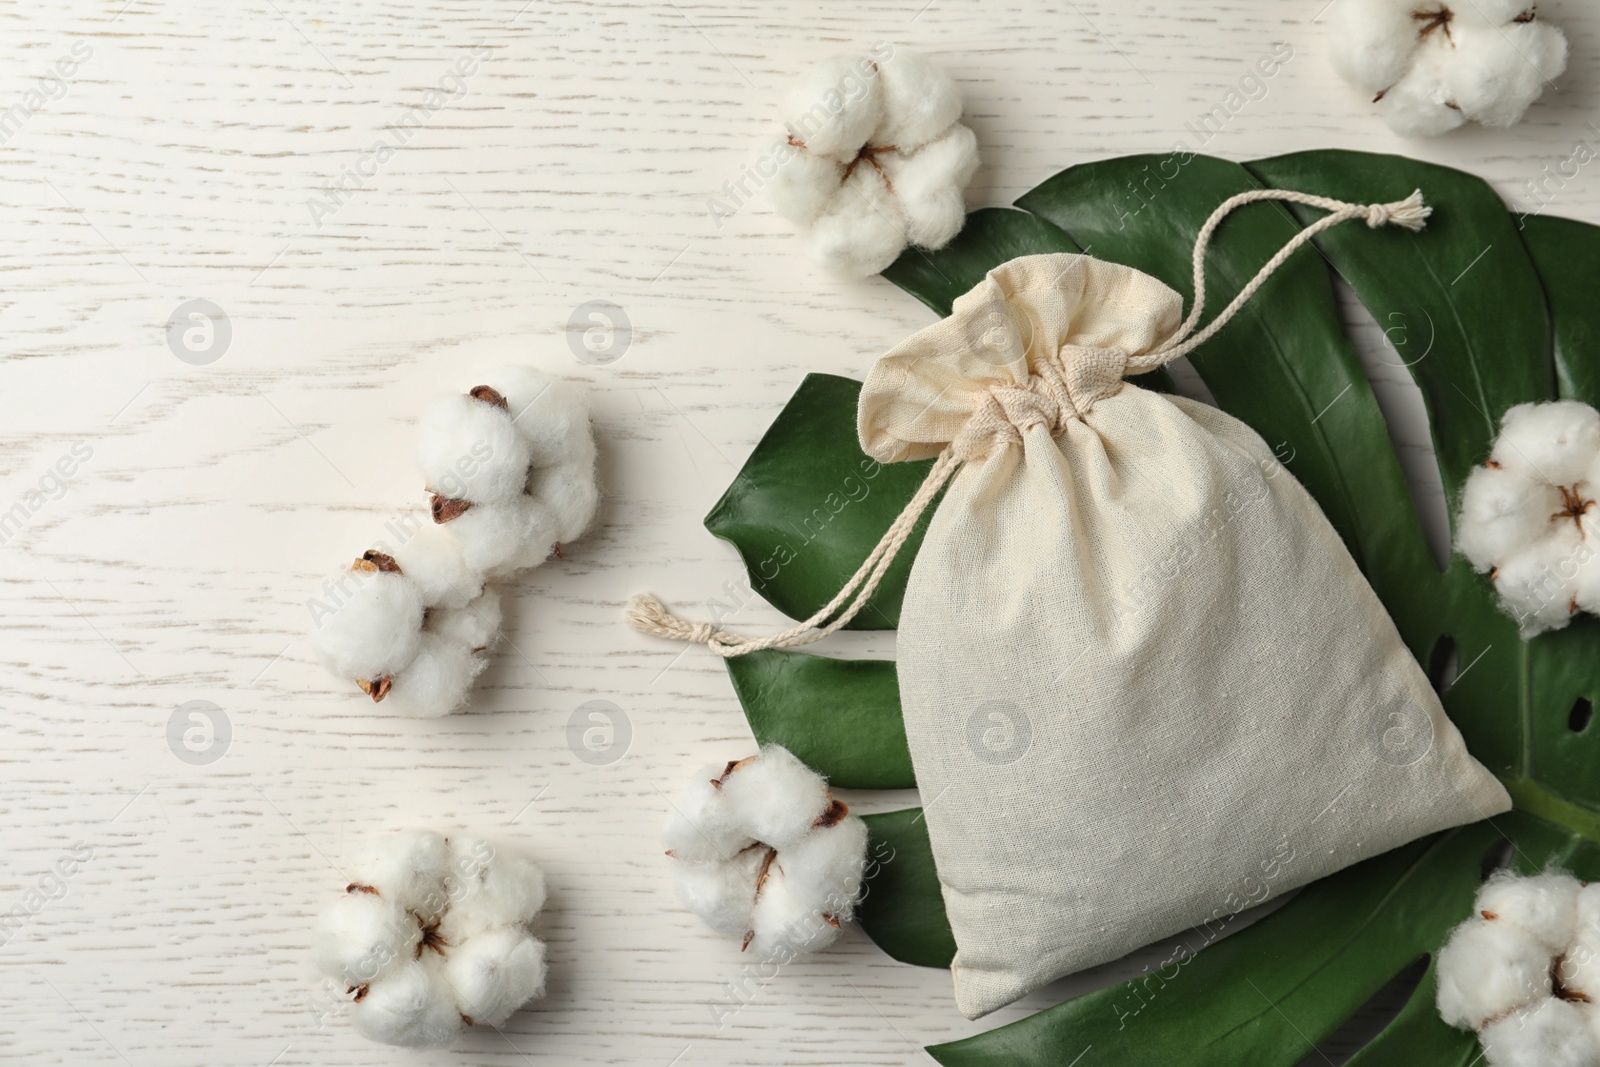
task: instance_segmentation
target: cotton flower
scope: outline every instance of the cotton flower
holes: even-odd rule
[[[798,228],[808,255],[829,270],[846,277],[864,277],[887,268],[909,244],[930,249],[942,248],[962,227],[965,217],[963,193],[979,164],[975,134],[959,122],[963,105],[955,82],[925,59],[902,51],[888,50],[879,59],[836,57],[817,64],[799,78],[779,107],[788,132],[772,156],[780,163],[767,188],[776,210]]]
[[[442,595],[436,603],[428,603],[421,594],[431,591],[426,583],[412,580],[393,556],[369,550],[342,575],[328,579],[323,588],[354,591],[334,608],[313,600],[312,644],[332,673],[352,679],[371,699],[412,717],[432,717],[447,714],[461,706],[498,638],[501,615],[499,592],[473,582],[479,593],[456,608],[448,605],[455,597]]]
[[[1446,1024],[1477,1031],[1489,1067],[1593,1067],[1600,1062],[1600,1003],[1589,990],[1599,972],[1593,949],[1600,944],[1600,885],[1586,886],[1564,872],[1552,871],[1526,877],[1501,870],[1481,888],[1474,902],[1475,914],[1454,930],[1437,955],[1437,1006]]]
[[[683,903],[718,933],[741,938],[742,947],[764,960],[788,961],[831,944],[851,917],[861,892],[868,832],[864,823],[830,795],[824,780],[781,746],[768,745],[755,757],[701,769],[673,800],[663,831],[663,841],[673,861],[675,889]]]
[[[414,585],[406,579],[391,556],[371,550],[348,567],[345,572],[328,578],[323,587],[344,594],[336,615],[330,612],[326,625],[319,626],[312,637],[318,651],[331,671],[367,683],[392,675],[415,656],[425,609]]]
[[[1592,886],[1586,885],[1578,892],[1576,907],[1576,927],[1573,941],[1565,950],[1561,958],[1561,965],[1555,977],[1566,990],[1589,998],[1590,1003],[1600,1004],[1600,884]]]
[[[1476,1029],[1482,1027],[1486,1022],[1551,995],[1551,953],[1534,938],[1504,922],[1479,917],[1457,928],[1439,952],[1438,1004],[1442,1019],[1453,1026]]]
[[[1552,998],[1545,998],[1486,1025],[1480,1035],[1485,1061],[1492,1067],[1591,1067],[1600,1062],[1600,1043],[1593,1031],[1593,1013],[1578,1004]]]
[[[374,549],[323,583],[321,596],[311,599],[312,644],[332,673],[352,680],[373,699],[407,715],[433,718],[463,707],[500,634],[500,593],[486,585],[539,565],[588,528],[597,509],[596,452],[585,396],[578,387],[524,367],[506,367],[469,392],[438,398],[424,417],[418,455],[434,521],[391,549]]]
[[[1481,912],[1488,911],[1498,921],[1531,938],[1550,955],[1558,954],[1573,941],[1577,926],[1577,903],[1582,886],[1569,875],[1558,870],[1530,876],[1518,876],[1503,870],[1490,879],[1477,894],[1476,904]]]
[[[501,610],[499,591],[489,588],[463,607],[430,609],[419,642],[417,655],[401,670],[392,676],[388,699],[395,711],[413,717],[433,717],[453,711],[465,704],[470,687],[487,664],[488,654],[500,634]]]
[[[1329,16],[1333,66],[1348,83],[1372,95],[1389,127],[1405,136],[1435,136],[1473,120],[1490,127],[1507,127],[1519,121],[1547,84],[1566,69],[1568,46],[1562,30],[1537,18],[1535,6],[1527,0],[1341,0]]]
[[[1600,503],[1600,413],[1577,400],[1518,405],[1507,411],[1486,465],[1470,474],[1463,491],[1456,545],[1477,570],[1489,573],[1505,611],[1516,619],[1524,637],[1565,626],[1576,611],[1600,612]]]
[[[596,456],[585,397],[577,386],[522,367],[507,367],[498,372],[492,385],[480,385],[466,394],[439,398],[424,419],[418,455],[431,499],[432,517],[457,540],[468,568],[494,579],[540,565],[562,541],[576,539],[591,523],[598,501],[594,470]]]
[[[351,1000],[352,1022],[363,1035],[386,1044],[423,1048],[446,1047],[468,1026],[500,1027],[521,1006],[543,995],[546,980],[545,947],[527,928],[546,898],[543,874],[529,859],[476,838],[449,839],[428,831],[409,831],[377,837],[354,867],[352,881],[321,915],[314,933],[312,964],[324,977],[342,986]]]

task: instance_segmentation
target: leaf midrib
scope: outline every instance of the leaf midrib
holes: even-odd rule
[[[1320,427],[1320,419],[1313,418],[1311,425],[1333,472],[1345,514],[1350,515],[1352,536],[1358,541],[1355,552],[1357,565],[1365,574],[1366,544],[1344,468],[1337,460],[1338,455],[1326,430]],[[1292,384],[1305,410],[1311,412],[1311,402],[1304,383],[1294,369],[1276,332],[1265,314],[1258,307],[1249,309],[1250,321],[1258,325],[1270,343],[1274,361],[1278,364]],[[1243,287],[1230,269],[1224,272],[1235,292],[1241,291]],[[1329,297],[1332,303],[1331,283]]]
[[[1443,288],[1446,303],[1450,310],[1451,317],[1461,338],[1478,397],[1473,407],[1486,418],[1486,431],[1491,440],[1494,436],[1494,422],[1487,413],[1489,404],[1483,381],[1478,350],[1472,334],[1467,328],[1452,292],[1454,283]],[[1436,285],[1442,285],[1442,280],[1436,272],[1430,259],[1413,243],[1408,246],[1414,259],[1422,264],[1430,278]],[[1438,463],[1438,433],[1432,424],[1432,412],[1430,411],[1430,434],[1435,446],[1435,462]]]

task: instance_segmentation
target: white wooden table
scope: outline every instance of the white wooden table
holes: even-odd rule
[[[765,984],[747,984],[740,954],[675,904],[656,840],[664,797],[698,762],[747,754],[752,743],[720,661],[634,636],[619,620],[627,596],[645,588],[683,605],[741,578],[735,555],[699,523],[805,371],[862,375],[874,357],[931,317],[887,282],[831,282],[801,259],[782,222],[758,200],[718,223],[706,203],[758,156],[778,86],[804,62],[883,40],[935,54],[964,83],[984,162],[968,202],[1000,206],[1068,163],[1197,143],[1191,128],[1278,41],[1296,54],[1203,150],[1237,159],[1325,145],[1406,152],[1479,172],[1510,197],[1583,140],[1593,142],[1600,14],[1576,0],[1539,5],[1571,35],[1575,67],[1517,130],[1403,143],[1330,73],[1315,0],[807,4],[247,0],[72,0],[0,10],[0,110],[0,230],[0,512],[25,504],[1,549],[0,910],[28,913],[0,950],[0,1059],[27,1064],[902,1064],[927,1060],[920,1047],[1015,1019],[1141,966],[1137,960],[1058,984],[974,1025],[955,1013],[946,973],[894,964],[860,934]],[[606,499],[597,531],[515,587],[503,647],[478,689],[472,713],[435,722],[396,719],[321,671],[302,635],[314,579],[382,535],[385,521],[423,501],[411,457],[417,415],[430,394],[474,385],[480,369],[512,356],[593,383]],[[498,1033],[474,1033],[453,1052],[395,1053],[316,1013],[304,956],[313,912],[342,885],[339,865],[361,833],[390,826],[465,828],[530,847],[550,871],[551,995]],[[602,367],[574,358],[566,323],[589,300],[619,304],[634,331],[623,358]],[[165,325],[180,305],[199,298],[222,308],[232,335],[213,363],[176,358]],[[591,699],[614,703],[630,737],[614,762],[593,766],[568,748],[568,718]],[[213,762],[180,760],[167,740],[176,708],[209,700],[232,724]],[[1600,221],[1599,169],[1566,183],[1550,211]],[[1426,461],[1426,435],[1412,394],[1384,388],[1410,459]],[[834,652],[892,655],[891,635],[844,635]],[[758,600],[731,620],[754,631],[780,620]],[[912,795],[853,796],[858,811],[906,806]],[[405,144],[379,165],[370,150],[405,121]],[[45,872],[75,851],[89,857],[58,885]]]

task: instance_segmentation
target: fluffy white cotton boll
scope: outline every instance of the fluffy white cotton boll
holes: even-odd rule
[[[455,932],[460,933],[469,927],[488,928],[531,922],[546,900],[546,882],[542,869],[528,857],[506,846],[474,838],[458,838],[452,844],[455,869],[460,881],[451,910]]]
[[[922,56],[900,49],[878,66],[878,79],[882,86],[883,107],[882,120],[871,134],[870,143],[875,146],[895,146],[902,151],[913,152],[942,134],[961,117],[962,101],[959,87],[944,71]]]
[[[323,595],[313,599],[311,643],[331,671],[344,678],[371,680],[393,674],[412,659],[418,647],[423,608],[416,586],[401,574],[373,570],[347,569],[330,576],[323,584]]]
[[[1578,488],[1585,499],[1593,499],[1600,498],[1600,452],[1597,452],[1595,459],[1585,473],[1582,479],[1575,488]],[[1596,509],[1600,509],[1599,504]]]
[[[742,938],[751,931],[756,897],[756,883],[770,850],[753,847],[736,854],[727,862],[690,862],[678,860],[673,863],[674,888],[678,899],[693,913],[719,934]]]
[[[1490,127],[1508,127],[1520,121],[1530,105],[1538,99],[1547,83],[1565,71],[1568,47],[1564,34],[1551,24],[1538,21],[1505,25],[1490,24],[1467,5],[1451,26],[1456,53],[1447,78],[1453,100],[1470,119]]]
[[[1581,883],[1576,901],[1576,936],[1600,937],[1600,883],[1586,883]]]
[[[1576,610],[1600,611],[1600,451],[1600,412],[1578,401],[1519,404],[1505,413],[1486,468],[1469,475],[1457,524],[1458,546],[1477,569],[1491,571],[1503,610],[1517,620],[1524,638],[1565,625]]]
[[[1328,35],[1331,58],[1336,71],[1345,81],[1369,94],[1375,94],[1395,84],[1405,72],[1417,43],[1417,25],[1412,16],[1412,4],[1395,0],[1340,0],[1328,14]]]
[[[1485,1021],[1551,994],[1551,954],[1542,944],[1517,926],[1474,918],[1456,928],[1437,956],[1437,1006],[1445,1023],[1459,1028],[1476,1029]]]
[[[776,211],[793,224],[806,227],[825,212],[836,198],[845,175],[845,165],[834,158],[811,151],[789,147],[786,140],[774,148],[774,158],[782,159],[765,188],[765,192]]]
[[[847,817],[834,826],[815,829],[782,853],[782,865],[790,892],[798,899],[817,912],[830,914],[841,921],[849,921],[860,896],[869,834],[866,824],[859,818]]]
[[[662,833],[662,844],[669,854],[681,860],[696,862],[730,859],[755,842],[743,827],[738,812],[714,782],[721,779],[725,765],[709,766],[700,769],[671,799]]]
[[[449,641],[434,633],[425,631],[421,635],[417,654],[405,668],[393,675],[391,687],[384,701],[387,708],[407,716],[422,718],[440,717],[449,714],[465,704],[471,685],[487,664],[487,656],[473,652],[473,648]]]
[[[1452,107],[1447,82],[1451,54],[1446,45],[1430,38],[1417,47],[1407,73],[1387,90],[1379,103],[1380,111],[1388,125],[1399,135],[1413,137],[1430,137],[1440,135],[1464,124],[1468,118],[1459,107]]]
[[[1330,39],[1334,67],[1345,80],[1375,98],[1389,126],[1405,136],[1433,136],[1470,121],[1501,128],[1519,121],[1547,84],[1565,70],[1568,44],[1560,30],[1536,18],[1532,6],[1508,0],[1474,0],[1470,3],[1428,4],[1398,0],[1342,0],[1329,15]]]
[[[1600,883],[1581,881],[1576,903],[1576,924],[1579,933],[1591,933],[1600,937]]]
[[[910,244],[929,249],[941,248],[960,231],[965,221],[964,191],[979,166],[976,136],[967,126],[957,124],[931,142],[911,153],[890,153],[882,161],[907,219],[906,238]]]
[[[1594,550],[1581,535],[1575,523],[1554,524],[1544,536],[1499,563],[1493,580],[1504,611],[1518,622],[1521,633],[1526,638],[1548,630],[1564,627],[1578,606],[1578,577]]]
[[[1600,511],[1592,510],[1581,518],[1582,537],[1575,550],[1574,560],[1577,570],[1575,582],[1575,598],[1578,610],[1600,615]]]
[[[492,380],[507,399],[514,426],[532,447],[532,466],[543,467],[570,461],[592,460],[594,445],[586,387],[580,384],[549,376],[528,367],[511,366],[496,370]]]
[[[559,425],[553,420],[546,420],[542,428],[538,426],[529,427],[526,432],[531,433],[535,447],[533,469],[567,468],[583,472],[592,477],[598,455],[592,425],[589,419],[587,399],[578,386],[563,382],[557,384],[563,389],[566,419],[565,425]],[[546,435],[541,444],[540,432]]]
[[[1543,481],[1530,479],[1503,467],[1478,467],[1469,476],[1463,492],[1457,539],[1459,550],[1480,571],[1486,571],[1536,539],[1548,530],[1551,515],[1560,509],[1562,503],[1559,490]]]
[[[513,424],[521,432],[521,417],[529,411],[533,405],[540,402],[557,379],[531,366],[519,364],[506,364],[495,368],[486,378],[487,383],[501,394],[507,402],[507,411]]]
[[[351,869],[353,884],[377,889],[382,898],[400,908],[429,920],[436,917],[446,904],[443,892],[444,880],[449,869],[450,853],[446,839],[440,834],[425,830],[404,830],[374,836],[360,851]],[[371,895],[358,892],[347,894],[351,898]]]
[[[675,799],[663,829],[663,839],[673,860],[673,879],[678,896],[688,908],[719,933],[740,935],[744,945],[761,957],[787,959],[826,946],[851,917],[862,889],[868,828],[829,795],[825,780],[780,746],[766,746],[759,755],[718,768],[704,767]]]
[[[958,123],[962,107],[959,88],[943,71],[919,56],[899,50],[879,62],[839,59],[823,72],[812,71],[796,90],[797,99],[812,96],[840,70],[858,71],[881,98],[880,121],[869,131],[841,138],[833,130],[821,137],[808,137],[795,129],[801,105],[786,106],[785,117],[792,133],[787,143],[776,145],[777,171],[767,187],[776,210],[797,226],[808,257],[842,278],[862,278],[882,271],[897,259],[908,243],[937,248],[948,242],[964,222],[963,191],[978,166],[975,137]],[[859,108],[840,113],[853,124],[865,111]],[[864,90],[863,100],[878,99]]]
[[[375,1040],[406,1047],[441,1047],[450,1043],[465,1024],[497,1025],[524,1003],[543,994],[545,982],[545,948],[526,927],[546,899],[543,872],[526,856],[469,836],[448,840],[432,832],[414,831],[375,837],[357,867],[357,878],[319,919],[311,956],[318,970],[354,994],[353,1020],[359,1032]]]
[[[1516,927],[1533,937],[1553,956],[1559,954],[1574,936],[1577,920],[1577,905],[1580,883],[1569,874],[1561,871],[1550,871],[1530,876],[1522,876],[1503,869],[1490,878],[1477,894],[1475,906],[1484,917]]]
[[[547,558],[557,542],[558,528],[553,511],[542,502],[530,497],[521,497],[507,503],[476,505],[444,524],[448,532],[459,544],[467,566],[489,577],[504,577],[518,570],[537,565]]]
[[[1510,408],[1502,418],[1501,429],[1491,453],[1491,460],[1512,473],[1557,486],[1569,486],[1584,478],[1600,454],[1600,412],[1579,401],[1557,401],[1545,403],[1525,403]]]
[[[511,505],[502,505],[513,509],[517,540],[514,550],[507,560],[488,572],[491,576],[504,577],[519,571],[537,567],[550,558],[561,538],[560,518],[552,507],[543,500],[529,496],[524,496]]]
[[[1558,976],[1562,985],[1569,993],[1587,996],[1591,1004],[1600,1004],[1600,884],[1582,886],[1577,895],[1575,932],[1572,942],[1564,948]],[[1600,1033],[1600,1015],[1596,1015],[1597,1033]]]
[[[481,653],[492,650],[497,643],[502,619],[502,601],[500,592],[493,588],[486,588],[481,595],[459,608],[435,608],[428,613],[426,628],[447,642]]]
[[[780,114],[790,134],[807,145],[811,152],[848,159],[866,143],[884,116],[884,101],[879,72],[871,61],[861,57],[838,56],[823,60],[806,70],[792,85],[780,104]]]
[[[842,931],[842,921],[839,917],[817,909],[811,896],[796,885],[785,864],[775,863],[770,870],[752,912],[752,934],[746,950],[759,959],[785,962],[825,948],[837,940]]]
[[[907,222],[903,208],[877,168],[863,162],[857,165],[843,184],[831,210],[817,219],[803,236],[808,255],[830,272],[845,278],[861,278],[880,272],[894,262],[906,245]]]
[[[501,501],[520,494],[531,457],[530,442],[514,428],[508,411],[495,403],[462,394],[437,397],[422,420],[418,456],[428,491],[450,499],[462,499],[477,503]]]
[[[545,945],[519,928],[509,927],[475,933],[451,949],[444,964],[443,977],[453,994],[457,1010],[472,1025],[499,1027],[526,1003],[542,996],[547,979]]]
[[[369,1039],[396,1046],[414,1048],[441,1048],[452,1044],[465,1025],[446,984],[429,972],[438,966],[431,952],[424,963],[411,959],[382,980],[371,985],[364,996],[353,1005],[351,1012],[354,1028]]]
[[[564,543],[575,541],[586,531],[593,520],[599,501],[599,490],[595,477],[593,458],[585,465],[569,462],[546,468],[536,468],[529,473],[528,486],[529,494],[547,506],[553,514],[558,541]]]
[[[358,891],[341,894],[321,913],[314,928],[312,962],[320,973],[348,988],[360,987],[386,977],[401,962],[411,959],[421,936],[420,928],[398,903],[376,894]]]
[[[1558,975],[1563,986],[1569,993],[1587,997],[1589,1003],[1600,1003],[1600,934],[1584,932],[1578,935],[1562,956]],[[1596,1015],[1597,1034],[1600,1034],[1600,1015]]]
[[[481,594],[483,585],[482,575],[466,565],[459,543],[444,532],[443,528],[430,522],[393,551],[393,555],[405,576],[413,582],[423,606],[460,607]]]
[[[741,764],[723,778],[721,790],[729,807],[743,830],[753,838],[782,852],[812,830],[818,818],[829,810],[831,799],[824,779],[782,746],[764,746],[759,756]]]
[[[1479,1035],[1488,1067],[1593,1067],[1600,1059],[1600,1043],[1590,1025],[1590,1012],[1576,1004],[1553,998],[1548,998],[1486,1025]]]

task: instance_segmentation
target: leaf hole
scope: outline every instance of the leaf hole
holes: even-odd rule
[[[1436,692],[1442,696],[1455,684],[1459,669],[1459,649],[1452,635],[1444,634],[1437,639],[1430,653],[1427,666],[1427,675]]]
[[[1506,837],[1501,837],[1487,848],[1480,860],[1480,881],[1485,881],[1497,871],[1505,868],[1509,865],[1516,848],[1514,840]]]
[[[1397,973],[1352,1014],[1340,1027],[1322,1041],[1300,1061],[1297,1067],[1321,1067],[1343,1064],[1374,1040],[1395,1018],[1409,1001],[1425,975],[1431,958],[1425,953]]]
[[[1593,716],[1593,705],[1589,699],[1580,697],[1575,703],[1569,715],[1568,725],[1570,730],[1575,733],[1582,733],[1589,725]]]

